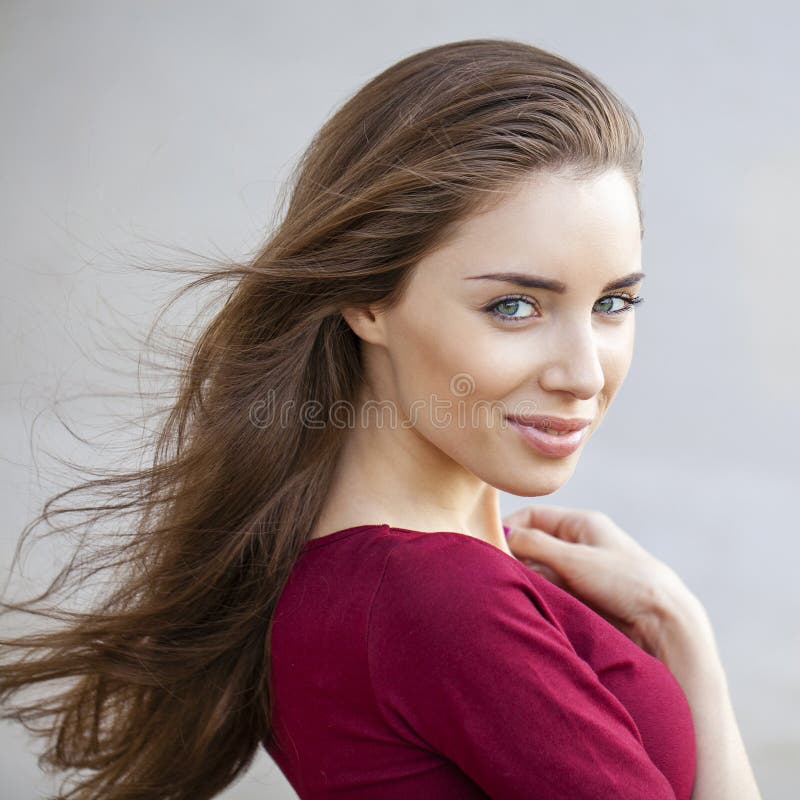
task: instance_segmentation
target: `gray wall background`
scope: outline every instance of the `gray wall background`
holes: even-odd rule
[[[796,319],[800,282],[797,240],[800,122],[797,6],[786,3],[659,3],[515,0],[480,2],[217,2],[41,2],[0,2],[0,197],[2,348],[0,497],[4,510],[0,557],[5,576],[18,533],[58,484],[59,467],[31,452],[31,445],[70,459],[85,457],[48,409],[53,398],[136,385],[134,380],[100,370],[95,360],[116,368],[118,348],[130,347],[117,328],[131,324],[141,332],[167,297],[163,278],[127,272],[124,264],[168,257],[155,243],[169,243],[202,253],[242,254],[260,242],[281,182],[317,128],[339,103],[382,68],[423,47],[464,38],[497,36],[522,39],[569,57],[596,73],[621,94],[638,115],[646,136],[644,178],[646,303],[638,310],[636,356],[627,382],[571,481],[546,501],[602,509],[676,570],[705,603],[717,633],[740,725],[765,798],[796,798],[800,752],[800,659],[797,518],[800,371]],[[10,800],[42,796],[50,782],[36,768],[34,744],[19,727],[0,726],[1,793]],[[263,752],[248,775],[223,795],[239,800],[296,796]],[[77,397],[58,408],[85,436],[97,434],[120,404]],[[40,586],[56,555],[42,545],[24,565],[29,586]],[[109,435],[106,455],[125,456],[119,440]],[[505,495],[504,513],[525,501]]]

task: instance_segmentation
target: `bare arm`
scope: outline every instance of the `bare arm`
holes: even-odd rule
[[[697,765],[692,800],[762,800],[737,723],[725,675],[710,622],[700,601],[685,588],[678,596],[674,595],[659,606],[652,645],[653,654],[667,666],[683,689],[692,712],[697,744]]]

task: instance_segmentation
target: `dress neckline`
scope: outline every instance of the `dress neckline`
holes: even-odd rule
[[[458,533],[453,531],[422,531],[393,526],[386,523],[379,523],[377,524],[365,524],[352,526],[329,533],[323,536],[308,540],[304,543],[303,550],[309,550],[326,544],[330,544],[338,541],[358,532],[370,529],[383,528],[389,531],[397,531],[405,533],[419,534],[438,533]],[[508,537],[509,530],[508,526],[502,525],[504,533]]]

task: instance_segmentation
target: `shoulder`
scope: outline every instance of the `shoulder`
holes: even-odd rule
[[[427,533],[405,538],[390,548],[369,609],[369,628],[381,627],[406,632],[413,626],[417,635],[427,634],[436,639],[489,633],[502,625],[530,624],[560,629],[531,581],[528,570],[515,559],[487,542],[459,533]]]
[[[390,730],[404,741],[443,755],[480,786],[488,797],[517,798],[526,797],[586,799],[602,798],[676,798],[669,784],[647,753],[636,723],[621,700],[602,683],[590,664],[579,656],[558,624],[546,616],[546,605],[539,606],[537,584],[526,577],[524,566],[492,545],[462,535],[437,533],[404,539],[391,547],[370,612],[366,645],[366,669],[375,705]]]
[[[443,586],[462,594],[471,594],[473,586],[484,584],[518,584],[523,585],[528,583],[527,570],[516,559],[487,542],[465,534],[446,532],[410,534],[394,545],[387,554],[380,585],[389,586],[412,578],[416,586],[427,586],[431,591]]]

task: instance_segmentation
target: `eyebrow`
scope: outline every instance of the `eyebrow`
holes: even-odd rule
[[[473,276],[469,276],[464,279],[485,279],[505,282],[529,288],[543,289],[563,294],[567,291],[567,285],[560,281],[524,273],[506,272],[494,273]],[[645,272],[634,272],[612,281],[603,287],[602,291],[610,291],[628,287],[637,283],[645,277]]]

